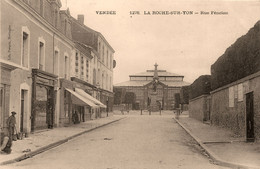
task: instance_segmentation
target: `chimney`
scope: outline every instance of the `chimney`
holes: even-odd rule
[[[77,19],[80,24],[84,25],[84,15],[78,15],[78,18]]]

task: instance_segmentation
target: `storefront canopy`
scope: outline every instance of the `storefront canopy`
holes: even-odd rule
[[[75,88],[75,90],[77,93],[85,98],[89,99],[97,105],[103,108],[106,108],[106,105],[105,105],[98,100],[93,97],[81,89],[77,88]]]
[[[100,106],[97,106],[94,102],[89,99],[82,96],[76,92],[70,89],[66,88],[65,89],[78,99],[82,102],[88,105],[93,108],[96,108]]]

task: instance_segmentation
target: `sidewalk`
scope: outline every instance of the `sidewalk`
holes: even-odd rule
[[[12,152],[11,154],[0,154],[0,165],[3,165],[13,163],[30,157],[57,146],[66,142],[71,139],[87,132],[91,131],[95,129],[112,123],[120,120],[124,118],[125,117],[119,116],[109,116],[109,117],[97,119],[78,124],[67,127],[63,127],[51,129],[39,132],[32,134],[27,138],[25,138],[22,140],[13,141]]]
[[[236,168],[247,168],[260,169],[260,143],[249,143],[245,142],[245,138],[236,136],[230,131],[226,129],[216,126],[205,124],[195,119],[189,117],[187,112],[183,112],[178,118],[174,118],[205,150],[217,164],[229,167]]]

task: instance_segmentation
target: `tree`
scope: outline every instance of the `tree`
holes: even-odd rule
[[[136,96],[135,93],[131,92],[126,92],[125,95],[124,103],[128,105],[128,109],[129,107],[129,105],[132,104],[133,105],[134,104],[136,100]]]
[[[114,88],[113,90],[115,94],[114,95],[114,104],[117,105],[122,104],[124,102],[125,98],[125,93],[126,93],[125,89],[121,88]]]
[[[174,97],[175,95],[175,103],[174,108],[176,109],[177,108],[181,108],[179,107],[180,101],[180,93],[175,93]]]

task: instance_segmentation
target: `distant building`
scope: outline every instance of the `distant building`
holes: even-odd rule
[[[189,83],[183,81],[184,76],[168,72],[165,70],[157,70],[157,64],[155,64],[155,69],[129,76],[130,80],[125,82],[119,83],[114,85],[114,88],[122,88],[126,90],[126,92],[131,92],[135,93],[136,97],[136,102],[137,106],[141,109],[146,109],[151,108],[152,111],[158,111],[160,107],[165,110],[169,110],[174,108],[175,102],[175,94],[180,93],[181,87],[189,85]]]

